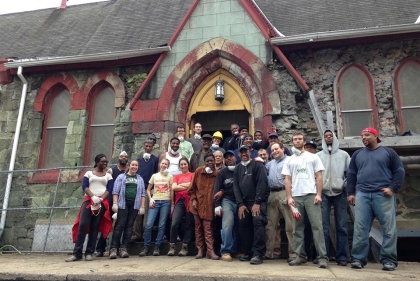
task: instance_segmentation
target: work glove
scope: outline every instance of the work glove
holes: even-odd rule
[[[150,198],[149,202],[149,206],[150,208],[154,208],[155,206],[155,200],[152,198]]]
[[[112,219],[115,220],[117,219],[117,213],[115,213],[112,215]]]
[[[219,206],[215,208],[215,214],[216,216],[220,216],[221,217],[223,213],[223,210],[221,206]]]
[[[294,219],[298,220],[302,218],[302,216],[298,209],[296,207],[292,206],[290,206],[292,215]]]
[[[257,156],[259,157],[255,157],[254,160],[256,162],[264,163],[264,161],[261,157]]]
[[[118,211],[118,204],[116,203],[115,202],[112,206],[112,211],[115,213],[119,212]]]
[[[140,215],[144,215],[145,213],[145,207],[140,207],[139,212]]]
[[[97,204],[101,203],[101,201],[99,197],[94,195],[91,197],[92,202],[95,204]]]

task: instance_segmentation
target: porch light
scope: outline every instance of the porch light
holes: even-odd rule
[[[224,81],[219,78],[215,84],[215,100],[219,101],[221,103],[224,99]]]

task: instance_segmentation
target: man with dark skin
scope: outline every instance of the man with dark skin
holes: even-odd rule
[[[265,231],[265,227],[267,223],[267,201],[269,194],[267,175],[264,165],[255,161],[251,160],[250,148],[244,144],[239,150],[241,161],[236,167],[234,171],[234,191],[237,205],[239,206],[238,212],[239,222],[240,243],[244,255],[239,259],[242,261],[250,261],[251,264],[261,264],[266,251]]]
[[[253,145],[254,141],[253,140],[253,136],[249,134],[245,134],[245,135],[240,136],[243,137],[243,144],[249,147],[250,149],[250,155],[251,159],[258,157],[258,151],[255,149],[253,149]],[[241,158],[239,154],[239,149],[235,150],[235,155],[237,160],[237,164],[239,164],[241,162]]]
[[[231,136],[226,138],[224,142],[223,147],[225,151],[229,150],[233,150],[236,149],[235,145],[237,142],[236,140],[239,135],[239,128],[238,124],[232,124],[230,128],[231,134],[232,134]]]
[[[174,176],[181,173],[181,171],[179,167],[179,162],[182,157],[185,157],[185,155],[182,155],[179,150],[180,146],[180,140],[175,137],[170,140],[170,147],[171,149],[167,152],[161,154],[159,158],[159,164],[163,159],[167,159],[169,160],[169,164],[168,171],[170,174]]]
[[[190,166],[190,171],[193,172],[199,167],[204,166],[204,155],[210,152],[211,142],[212,144],[212,137],[210,134],[206,134],[201,137],[202,146],[201,150],[197,151],[196,150],[192,156],[191,155]]]

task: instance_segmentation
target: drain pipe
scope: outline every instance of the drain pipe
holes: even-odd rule
[[[14,140],[12,149],[12,153],[10,161],[9,170],[4,197],[0,223],[0,238],[2,235],[5,227],[6,217],[9,199],[10,191],[12,183],[13,174],[15,162],[20,133],[23,115],[26,98],[27,90],[27,81],[22,74],[23,67],[19,66],[17,74],[21,81],[22,81],[23,85],[20,104],[17,121]]]

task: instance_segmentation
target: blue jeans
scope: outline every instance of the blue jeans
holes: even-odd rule
[[[149,248],[151,243],[151,234],[153,227],[155,221],[159,213],[158,230],[158,234],[156,239],[155,246],[159,247],[162,244],[165,230],[166,221],[170,212],[171,208],[171,200],[155,200],[155,204],[156,203],[154,208],[150,208],[147,216],[147,220],[146,227],[144,233],[144,247]]]
[[[347,261],[348,234],[347,231],[347,197],[345,192],[343,192],[336,196],[328,196],[322,193],[322,199],[321,206],[324,238],[327,254],[329,254],[330,238],[329,232],[330,224],[330,220],[331,206],[334,206],[334,210],[336,233],[336,242],[337,246],[336,253],[336,262]]]
[[[395,194],[391,196],[384,196],[382,191],[368,193],[359,191],[356,193],[355,206],[354,234],[351,255],[352,260],[359,260],[365,265],[367,262],[367,256],[369,248],[369,234],[374,218],[377,217],[382,229],[383,239],[382,245],[380,251],[380,258],[382,263],[386,263],[390,262],[398,266],[397,255],[397,239],[396,216],[396,199]]]
[[[228,199],[222,199],[221,206],[223,210],[222,221],[221,238],[222,236],[221,254],[230,253],[228,254],[233,254],[237,253],[238,235],[238,225],[237,206],[236,202],[232,201]]]

